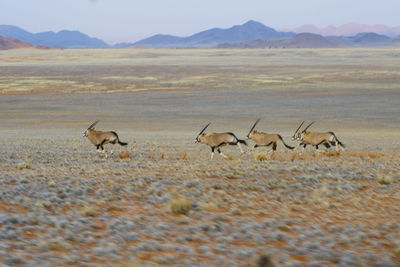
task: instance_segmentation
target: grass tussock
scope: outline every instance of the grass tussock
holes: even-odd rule
[[[259,255],[257,259],[255,265],[257,267],[275,267],[275,265],[272,260],[270,256],[268,255]]]
[[[267,155],[261,152],[254,152],[254,159],[257,161],[266,161],[268,160]]]
[[[153,160],[154,160],[157,158],[153,155],[149,154],[148,156],[147,154],[147,158]]]
[[[217,205],[215,203],[209,202],[207,204],[206,202],[203,206],[202,204],[202,209],[206,211],[213,212],[217,211],[218,209]]]
[[[377,182],[382,185],[388,185],[392,183],[393,182],[393,178],[391,176],[387,175],[378,175],[377,178]]]
[[[50,239],[52,240],[44,241],[38,245],[42,251],[43,250],[62,251],[68,251],[72,249],[72,246],[68,243],[64,241],[56,239]]]
[[[191,200],[184,198],[179,198],[172,200],[170,203],[170,208],[172,213],[177,215],[181,214],[185,215],[189,213],[189,212],[193,207],[193,203]]]
[[[328,194],[329,196],[329,191],[328,187],[324,184],[319,188],[315,189],[312,194],[312,200],[314,204],[315,205],[320,208],[325,209],[329,207],[329,201]]]
[[[17,169],[21,170],[26,169],[31,169],[32,167],[30,162],[22,162],[17,165]]]
[[[383,154],[382,154],[374,152],[355,152],[350,154],[350,156],[354,157],[358,157],[362,160],[371,159],[378,159],[383,157],[385,155]]]
[[[124,153],[119,153],[119,158],[122,159],[132,159],[132,158],[129,152],[122,152]]]
[[[367,152],[368,157],[372,159],[375,159],[383,157],[383,154],[381,154],[373,152],[369,152],[368,154]]]
[[[336,151],[330,151],[324,154],[328,157],[338,157],[342,154],[340,152]]]
[[[83,212],[84,216],[89,217],[94,217],[96,214],[95,210],[91,207],[90,206],[86,206],[82,208],[82,214]]]

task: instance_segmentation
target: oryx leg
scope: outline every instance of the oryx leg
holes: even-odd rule
[[[304,152],[307,145],[308,144],[301,143],[297,146],[296,151],[298,147],[302,146],[302,148],[300,152],[298,153],[301,154]]]
[[[322,144],[324,145],[326,149],[328,149],[332,147],[329,143],[330,142],[326,142]]]
[[[341,151],[345,151],[346,149],[340,145],[338,143],[338,147],[339,147]]]
[[[103,144],[106,142],[104,141],[99,145],[101,149],[101,151],[105,156],[105,158],[108,158],[108,156],[103,146]]]
[[[272,152],[273,151],[268,149],[271,144],[273,144],[273,142],[271,142],[269,143],[265,145],[264,145],[267,149],[267,154],[272,153]]]
[[[314,146],[316,147],[316,150],[318,156],[320,154],[319,145]]]
[[[212,147],[211,150],[212,150],[211,155],[211,161],[213,159],[214,155],[214,149],[216,148]]]
[[[338,153],[339,151],[339,145],[338,141],[335,140],[334,143],[335,141],[335,145],[336,147],[335,149]],[[341,148],[343,149],[341,146],[340,147]]]
[[[238,141],[237,144],[242,154],[243,153],[245,152],[243,150],[240,143]]]
[[[217,150],[220,155],[225,158],[228,158],[226,155],[221,152],[220,148],[217,149]]]
[[[277,149],[277,144],[275,141],[272,146],[272,150],[274,153]]]

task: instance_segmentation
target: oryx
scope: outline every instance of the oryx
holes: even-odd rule
[[[214,153],[215,148],[219,154],[225,158],[227,158],[227,156],[222,153],[220,149],[222,146],[229,145],[238,145],[239,148],[242,154],[244,152],[240,144],[248,145],[247,144],[245,140],[238,139],[234,134],[230,132],[220,133],[212,133],[208,134],[204,132],[211,123],[209,123],[201,130],[196,139],[196,143],[202,143],[207,145],[210,146],[211,150],[211,159],[213,159]]]

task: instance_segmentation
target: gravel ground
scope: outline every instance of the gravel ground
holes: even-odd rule
[[[339,154],[332,152],[317,155],[311,149],[300,155],[296,152],[280,150],[274,155],[266,155],[264,148],[254,151],[248,147],[243,155],[234,147],[224,148],[224,153],[232,157],[227,160],[215,155],[213,162],[209,158],[209,147],[194,144],[189,138],[183,141],[173,137],[163,141],[154,134],[111,154],[107,158],[96,152],[88,140],[69,139],[61,137],[55,141],[45,138],[3,138],[0,143],[0,262],[5,266],[55,266],[66,265],[89,266],[155,266],[160,265],[189,266],[261,266],[262,257],[270,259],[278,266],[400,266],[400,168],[398,151],[360,150],[349,149]]]
[[[0,53],[0,266],[258,266],[300,266],[399,266],[400,262],[400,130],[399,49],[375,49],[191,50],[116,49],[104,50],[11,50]],[[280,148],[275,155],[266,154],[264,147],[253,152],[250,145],[242,155],[236,147],[223,148],[223,152],[232,158],[226,160],[217,155],[210,162],[210,148],[194,143],[194,135],[210,121],[209,131],[231,131],[243,138],[257,118],[263,118],[256,130],[280,133],[289,145],[295,145],[289,138],[302,120],[317,121],[311,131],[333,131],[348,149],[342,153],[330,152],[317,156],[311,148],[301,155]],[[101,120],[97,130],[114,130],[130,145],[104,158],[81,134],[95,120]]]

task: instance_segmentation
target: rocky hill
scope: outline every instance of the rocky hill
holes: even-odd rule
[[[228,43],[221,44],[216,47],[221,48],[330,48],[337,47],[337,45],[323,37],[319,35],[307,33],[302,33],[290,38],[286,38],[275,40],[259,40],[248,42],[244,42],[232,44]]]
[[[159,34],[142,40],[132,44],[125,44],[128,46],[139,46],[155,48],[179,48],[202,47],[212,47],[222,43],[230,43],[247,42],[257,40],[267,40],[283,38],[294,36],[294,33],[286,32],[279,32],[256,21],[251,20],[241,25],[237,25],[227,29],[214,28],[194,34],[188,37],[178,37],[170,35],[163,35]]]
[[[0,36],[0,50],[4,50],[20,48],[33,48],[33,46],[27,43],[17,40]]]
[[[289,31],[297,33],[305,33],[303,32],[313,33],[325,36],[352,36],[356,35],[360,33],[371,32],[386,36],[393,37],[400,35],[400,27],[392,27],[384,25],[368,25],[356,23],[349,23],[338,26],[329,26],[322,28],[320,28],[310,24],[303,25],[299,27],[291,29],[285,29],[282,31]]]
[[[7,25],[0,25],[0,36],[7,38],[12,38],[24,42],[28,43],[34,46],[41,46],[57,48],[109,48],[110,46],[100,39],[94,38],[89,37],[89,36],[78,31],[71,31],[65,30],[57,32],[48,31],[48,32],[35,33],[31,33],[20,28],[15,26]]]
[[[392,46],[396,46],[400,45],[398,38],[391,38],[387,36],[381,35],[374,33],[359,33],[359,34],[352,36],[347,37],[343,36],[330,36],[325,38],[330,41],[341,47],[375,47]]]

